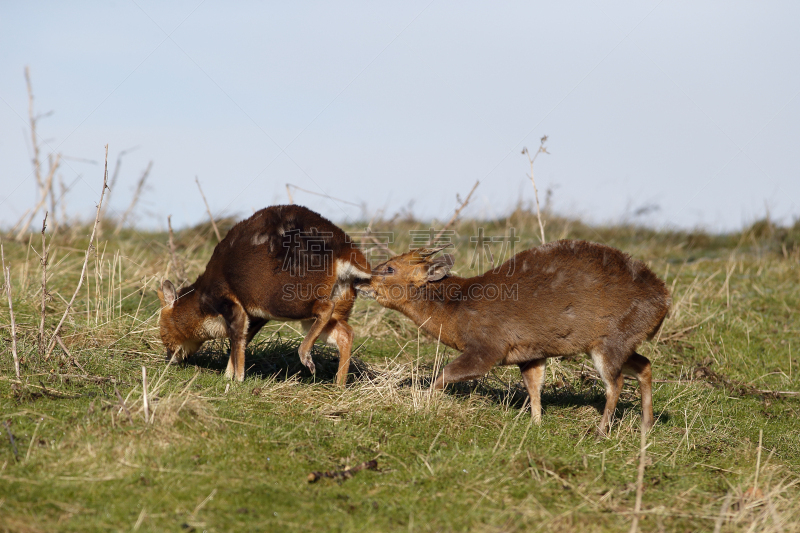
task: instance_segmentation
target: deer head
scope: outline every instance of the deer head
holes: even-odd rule
[[[353,285],[361,296],[375,300],[382,305],[389,306],[406,300],[413,294],[418,294],[427,283],[436,282],[447,276],[454,263],[453,255],[445,254],[437,258],[436,254],[452,244],[448,243],[437,247],[416,249],[392,258],[385,262],[380,264],[372,270],[372,276],[369,280],[357,281]]]
[[[179,362],[197,352],[203,343],[202,339],[196,337],[195,333],[197,329],[197,318],[194,313],[175,312],[176,303],[180,298],[174,286],[168,279],[156,290],[161,304],[161,313],[159,323],[162,342],[167,349],[166,360],[174,362]]]

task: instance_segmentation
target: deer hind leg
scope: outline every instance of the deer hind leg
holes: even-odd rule
[[[223,318],[225,319],[231,346],[229,359],[225,374],[228,379],[234,379],[240,382],[244,380],[245,349],[247,342],[247,334],[249,326],[249,319],[244,309],[238,303],[230,302],[222,311]]]
[[[339,363],[336,378],[337,385],[342,386],[346,385],[347,376],[349,369],[352,345],[354,337],[353,330],[346,321],[339,319],[332,319],[321,334],[327,336],[326,343],[335,345],[339,352]]]
[[[314,318],[314,322],[310,324],[308,331],[299,348],[298,352],[302,363],[309,368],[312,374],[315,373],[315,366],[312,360],[311,351],[313,345],[331,319],[335,306],[333,302],[329,300],[319,300],[314,303],[312,311]]]
[[[607,432],[610,428],[623,384],[623,377],[620,365],[615,364],[616,358],[609,354],[610,350],[604,347],[602,348],[596,348],[591,351],[591,356],[595,367],[603,380],[606,387],[606,403],[598,432],[602,436],[606,436]]]
[[[495,365],[499,358],[495,358],[484,352],[475,350],[467,349],[456,359],[444,367],[441,373],[434,381],[434,388],[439,389],[443,389],[446,384],[451,383],[466,381],[482,377]]]
[[[246,343],[249,344],[258,333],[269,320],[259,318],[249,319],[248,331],[247,332]]]
[[[541,392],[544,384],[545,374],[546,359],[538,359],[524,363],[520,363],[519,367],[522,374],[523,380],[530,397],[531,411],[532,421],[537,425],[541,424]]]
[[[644,429],[648,430],[652,428],[654,421],[652,402],[652,380],[651,363],[646,357],[634,352],[625,363],[622,368],[623,373],[634,377],[638,380],[640,388],[642,400],[642,424]]]

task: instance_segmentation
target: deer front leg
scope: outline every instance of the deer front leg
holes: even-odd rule
[[[315,366],[312,360],[311,351],[313,345],[322,331],[331,319],[335,306],[333,302],[329,300],[319,300],[314,303],[312,313],[315,319],[308,331],[298,350],[301,361],[304,365],[308,367],[312,374],[315,373]]]
[[[546,359],[539,359],[527,362],[518,364],[522,374],[523,380],[530,397],[531,411],[532,421],[537,425],[541,424],[541,391],[544,383],[545,373]]]
[[[491,356],[482,350],[468,348],[457,358],[446,366],[438,377],[434,380],[434,388],[439,390],[443,389],[446,384],[482,378],[496,363],[500,359]]]
[[[234,379],[241,383],[244,379],[245,350],[247,342],[247,336],[249,325],[249,320],[247,314],[240,304],[236,302],[230,302],[222,309],[222,315],[225,320],[231,345],[229,359],[225,374],[228,379]]]

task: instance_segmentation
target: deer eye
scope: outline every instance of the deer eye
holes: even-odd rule
[[[385,270],[385,274],[394,274],[395,270],[390,266],[386,266]]]

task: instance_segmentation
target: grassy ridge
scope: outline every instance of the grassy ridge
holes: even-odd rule
[[[586,357],[548,362],[542,426],[531,426],[519,373],[515,368],[496,368],[481,382],[460,384],[443,394],[430,393],[428,385],[437,368],[458,355],[422,335],[411,322],[370,302],[358,301],[351,323],[357,331],[355,362],[347,389],[332,386],[337,355],[318,345],[313,355],[319,371],[314,378],[298,363],[295,324],[268,324],[247,351],[248,376],[242,385],[225,381],[226,343],[210,343],[185,367],[166,366],[158,336],[155,282],[169,270],[165,235],[127,232],[107,241],[108,229],[90,263],[89,276],[62,335],[71,357],[58,348],[47,361],[35,354],[41,291],[38,258],[27,246],[3,241],[11,268],[23,377],[16,382],[10,353],[8,308],[0,306],[0,495],[0,531],[171,530],[175,531],[288,530],[378,531],[524,531],[537,530],[616,531],[630,529],[638,469],[640,405],[636,385],[627,381],[610,438],[598,439],[594,433],[604,401],[603,389]],[[635,227],[598,228],[550,217],[548,236],[592,239],[620,248],[649,263],[673,290],[673,309],[658,339],[640,350],[653,360],[656,425],[648,437],[641,530],[800,531],[800,397],[789,393],[800,390],[800,227],[778,228],[766,221],[735,235],[657,232]],[[51,244],[47,328],[53,329],[76,285],[86,243],[86,227],[58,230]],[[519,211],[505,221],[463,221],[454,235],[457,271],[467,275],[480,267],[470,235],[498,236],[518,227],[519,250],[536,244],[531,216]],[[214,245],[210,228],[197,227],[175,235],[190,278],[200,273]],[[378,471],[365,470],[346,480],[306,481],[311,471],[335,471],[377,458]],[[392,249],[407,249],[413,231],[430,226],[400,219],[374,228],[395,231]],[[141,367],[147,368],[150,418],[145,422]],[[495,260],[501,260],[501,244],[491,244]]]

